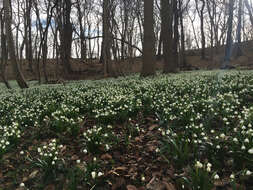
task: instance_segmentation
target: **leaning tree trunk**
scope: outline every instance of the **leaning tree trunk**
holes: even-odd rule
[[[154,0],[144,0],[144,34],[143,53],[143,64],[142,69],[141,76],[145,77],[147,76],[154,75],[155,73],[155,43],[154,24],[154,17],[153,13],[154,9]]]
[[[12,66],[17,82],[21,89],[22,88],[28,88],[28,84],[27,84],[18,64],[16,56],[14,42],[11,25],[12,21],[11,20],[11,13],[10,4],[10,0],[4,0],[3,3],[5,14],[6,28],[5,26],[6,31],[8,48],[9,53]]]

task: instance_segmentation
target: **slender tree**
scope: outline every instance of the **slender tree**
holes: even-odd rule
[[[17,61],[17,57],[16,57],[14,41],[12,31],[11,25],[12,21],[11,16],[11,7],[10,0],[3,0],[4,13],[5,17],[5,22],[6,26],[5,27],[7,39],[8,50],[10,57],[11,65],[12,63],[13,72],[15,75],[16,80],[20,88],[28,88],[28,84],[26,82],[24,77],[22,73],[19,65]]]
[[[230,61],[232,50],[232,45],[233,41],[232,36],[233,23],[234,11],[234,6],[235,0],[229,0],[229,15],[227,23],[228,23],[227,35],[225,51],[225,55],[224,60],[222,64],[222,69],[226,69],[229,68]]]

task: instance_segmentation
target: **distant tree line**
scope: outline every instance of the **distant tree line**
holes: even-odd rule
[[[30,72],[34,73],[40,83],[49,81],[47,70],[48,58],[56,59],[63,69],[62,77],[75,74],[70,63],[72,57],[78,58],[85,61],[96,58],[103,67],[104,76],[119,76],[118,61],[142,56],[143,64],[141,76],[145,77],[155,74],[155,66],[157,58],[164,62],[163,73],[175,73],[188,66],[186,59],[186,50],[195,49],[201,49],[201,59],[213,59],[218,47],[225,46],[224,60],[221,64],[221,68],[228,68],[230,60],[232,49],[236,49],[236,56],[242,56],[241,42],[251,40],[253,33],[252,29],[253,23],[252,2],[247,0],[11,0],[1,0],[0,30],[1,44],[1,54],[0,71],[2,81],[10,88],[6,75],[7,60],[10,60],[17,82],[21,88],[29,88],[21,71],[19,61],[27,60]],[[207,55],[206,48],[211,48],[211,53]]]

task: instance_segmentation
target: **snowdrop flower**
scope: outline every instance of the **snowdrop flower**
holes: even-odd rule
[[[25,184],[24,183],[20,183],[19,187],[20,186],[21,187],[25,187]]]
[[[79,164],[80,164],[81,161],[80,160],[76,160],[76,163]]]
[[[219,149],[221,148],[220,145],[217,145],[216,148]]]
[[[20,155],[23,155],[24,153],[24,151],[20,151]]]
[[[94,156],[93,161],[96,162],[97,160],[96,156],[95,158]]]
[[[247,148],[243,145],[242,144],[241,150],[245,150]]]
[[[233,138],[233,142],[237,143],[238,141],[238,139],[237,138]]]
[[[141,181],[145,182],[143,181],[145,181],[145,177],[143,176],[142,175]]]

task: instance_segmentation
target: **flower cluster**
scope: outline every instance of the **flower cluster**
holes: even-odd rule
[[[84,147],[83,152],[86,153],[90,152],[93,153],[98,153],[102,151],[109,151],[114,144],[117,144],[118,140],[117,136],[113,133],[111,124],[107,126],[94,126],[90,129],[83,133],[84,141]]]
[[[21,136],[21,132],[19,128],[19,124],[15,122],[13,122],[12,125],[6,126],[0,126],[0,154],[1,156],[1,152],[5,152],[5,151],[10,144],[12,143],[16,143],[16,142]]]
[[[56,139],[52,139],[52,140],[42,146],[37,148],[37,152],[40,156],[40,159],[45,161],[47,164],[51,165],[55,165],[57,161],[60,161],[59,153],[63,147],[63,145],[57,145]]]

